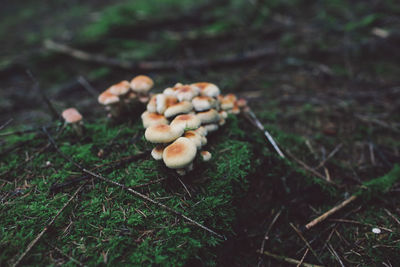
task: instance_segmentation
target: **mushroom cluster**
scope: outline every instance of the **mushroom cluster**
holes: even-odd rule
[[[238,99],[234,94],[221,95],[220,90],[215,84],[206,82],[187,84],[176,83],[173,87],[167,88],[161,93],[153,95],[147,105],[147,109],[141,116],[144,128],[146,128],[145,135],[146,140],[156,145],[151,153],[152,157],[156,160],[163,160],[165,164],[168,168],[176,169],[178,174],[184,175],[193,169],[193,163],[198,151],[203,161],[207,161],[211,159],[211,153],[202,149],[207,143],[207,135],[217,130],[224,124],[229,112],[230,113],[236,114],[247,105],[245,99]]]
[[[119,118],[122,114],[126,113],[132,109],[138,103],[144,104],[148,102],[149,98],[149,90],[153,87],[154,83],[150,77],[143,75],[139,75],[135,77],[129,82],[125,80],[113,85],[100,94],[98,98],[98,102],[106,107],[109,112],[108,116],[111,118]]]

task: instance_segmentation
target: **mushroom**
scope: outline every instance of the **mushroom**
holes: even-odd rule
[[[217,106],[217,101],[215,98],[207,96],[197,96],[193,98],[192,101],[193,106],[196,111],[204,111],[208,110]]]
[[[175,91],[175,94],[179,101],[185,101],[183,100],[191,101],[193,98],[194,97],[198,95],[198,91],[193,87],[189,85],[185,85],[180,87]]]
[[[228,94],[221,99],[220,100],[221,105],[221,109],[226,110],[228,110],[234,108],[235,103],[237,99],[235,95],[233,94]]]
[[[138,75],[131,80],[130,85],[132,91],[136,92],[136,93],[144,95],[148,93],[148,91],[152,88],[154,84],[153,80],[149,77],[145,75]]]
[[[202,160],[206,162],[210,160],[212,156],[210,152],[208,151],[201,151],[200,154],[202,158]]]
[[[62,116],[64,119],[66,124],[70,124],[79,137],[83,135],[82,119],[82,115],[78,112],[78,110],[74,108],[68,108],[62,112]]]
[[[111,116],[116,118],[117,117],[121,114],[122,110],[119,97],[106,90],[107,91],[105,91],[99,95],[98,100],[99,103],[106,106],[106,109],[110,110],[110,112]]]
[[[200,126],[201,122],[199,118],[196,115],[192,114],[182,114],[184,115],[179,115],[172,121],[170,125],[174,127],[180,127],[184,129],[185,131],[188,130],[192,130],[196,129]]]
[[[151,156],[156,160],[160,160],[162,159],[163,151],[165,147],[165,146],[160,144],[158,145],[154,148],[153,149],[151,152]]]
[[[218,124],[214,123],[209,124],[203,125],[206,130],[207,130],[207,133],[210,133],[218,130],[219,128]]]
[[[175,140],[183,134],[183,129],[179,127],[173,127],[169,125],[161,124],[157,125],[154,125],[147,128],[145,132],[145,137],[147,141],[154,143],[167,143],[171,142]]]
[[[168,124],[168,120],[165,117],[165,116],[155,113],[151,113],[147,111],[145,111],[141,116],[144,128],[147,128],[154,125],[164,124]]]
[[[192,84],[192,86],[195,86],[200,89],[201,95],[213,97],[217,97],[220,93],[220,90],[215,84],[206,82],[200,82]]]
[[[185,132],[183,137],[184,137],[188,139],[194,143],[199,150],[203,145],[203,141],[204,142],[203,138],[206,138],[195,131],[188,131],[186,132]]]
[[[168,118],[175,116],[179,114],[185,113],[189,113],[193,108],[193,106],[190,102],[186,101],[182,101],[182,102],[177,103],[170,106],[165,110],[164,115]]]
[[[200,119],[202,124],[217,123],[220,119],[219,113],[214,109],[210,109],[209,111],[201,112],[197,113],[197,117]]]
[[[187,138],[181,137],[174,142],[165,148],[163,152],[163,160],[167,167],[174,169],[181,169],[187,167],[191,164],[194,159],[196,155],[197,149],[194,143]]]
[[[121,96],[127,94],[130,90],[130,85],[128,81],[124,80],[114,85],[107,89],[110,93],[117,96]]]

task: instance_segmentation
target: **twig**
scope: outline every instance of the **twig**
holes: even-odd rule
[[[290,225],[295,231],[299,236],[305,243],[312,253],[320,263],[322,263],[319,257],[309,243],[305,238],[299,229],[292,223],[290,223]]]
[[[165,180],[167,180],[167,178],[159,178],[161,179],[157,179],[144,184],[141,184],[133,186],[130,188],[135,188],[135,189],[147,186],[153,184],[155,184],[161,182]]]
[[[52,245],[47,242],[46,243],[62,255],[66,257],[75,263],[80,266],[85,266],[84,264],[67,254],[60,249],[55,246]]]
[[[13,120],[13,118],[10,118],[10,119],[5,122],[5,123],[0,126],[0,130],[1,130],[8,126]]]
[[[398,218],[393,215],[390,211],[385,208],[386,209],[384,209],[387,214],[394,220],[396,220],[394,221],[400,225],[400,222]]]
[[[343,208],[352,202],[357,199],[357,197],[356,195],[352,195],[351,197],[342,202],[338,205],[334,207],[315,219],[308,223],[305,227],[308,231],[310,229],[313,227],[323,221],[331,215]]]
[[[333,248],[330,243],[329,245],[328,243],[328,247],[331,252],[337,260],[342,267],[345,267],[343,263],[337,253]]]
[[[330,219],[330,221],[345,223],[349,223],[363,225],[371,227],[377,227],[381,229],[389,232],[393,232],[394,231],[388,228],[383,227],[374,225],[372,224],[359,222],[354,220],[338,219]]]
[[[269,226],[264,236],[264,238],[262,242],[260,250],[262,254],[264,252],[265,242],[269,239],[268,235],[272,227],[275,223],[281,214],[282,212],[282,208],[274,217]]]
[[[136,62],[117,59],[98,54],[91,54],[68,46],[64,44],[57,43],[51,40],[45,40],[44,44],[45,48],[57,52],[62,53],[83,61],[92,62],[130,70],[154,71],[159,70],[169,70],[193,68],[201,68],[246,62],[260,59],[264,57],[273,55],[277,52],[275,48],[267,47],[269,48],[262,48],[251,51],[246,51],[238,55],[229,55],[214,59],[198,59],[178,61],[140,61]]]
[[[88,92],[97,100],[99,94],[93,87],[83,76],[79,76],[77,79],[78,83],[81,84],[84,89]]]
[[[287,257],[274,254],[267,251],[265,251],[262,253],[259,251],[257,251],[257,252],[271,257],[277,260],[286,262],[292,264],[298,264],[301,262],[297,260],[292,258]],[[301,266],[310,267],[322,267],[324,266],[314,264],[306,263],[302,262],[304,263],[301,263]]]
[[[51,135],[47,132],[46,128],[43,128],[44,133],[47,135],[49,140],[54,147],[61,156],[83,172],[88,174],[96,178],[119,187],[146,201],[151,203],[167,211],[180,217],[202,229],[226,241],[226,237],[217,233],[209,228],[192,219],[181,213],[161,203],[156,201],[141,193],[130,188],[125,185],[112,180],[95,173],[85,168],[71,159],[71,158],[63,153],[55,142]]]
[[[317,167],[315,167],[315,169],[319,169],[320,167],[324,166],[327,161],[331,158],[340,150],[343,145],[341,142],[340,144],[336,146],[326,158],[322,161],[321,161]]]
[[[338,186],[331,180],[327,180],[326,177],[321,174],[296,157],[287,149],[285,149],[286,154],[288,155],[306,170],[311,173],[317,177],[322,179],[322,181],[324,181],[330,184]]]
[[[17,260],[17,261],[12,264],[13,267],[17,266],[29,252],[40,239],[51,226],[55,221],[58,217],[71,202],[76,196],[83,187],[86,184],[82,184],[74,193],[69,199],[57,213],[52,219],[43,229],[36,237],[33,241],[31,241],[27,248],[20,256]]]
[[[301,266],[305,258],[308,253],[309,249],[307,248],[300,261],[297,265],[296,267],[297,267]]]
[[[252,110],[250,108],[245,111],[249,116],[245,116],[250,120],[251,120],[260,131],[262,131],[268,140],[274,148],[281,158],[285,158],[284,154],[282,152],[279,148],[274,139],[271,135],[268,130],[266,130],[264,126],[262,124],[258,119]]]

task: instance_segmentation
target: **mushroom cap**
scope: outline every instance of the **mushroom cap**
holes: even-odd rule
[[[105,91],[99,95],[98,100],[99,103],[103,105],[109,105],[114,104],[120,101],[118,96],[117,96],[113,94],[107,90]]]
[[[191,101],[193,98],[194,97],[198,95],[198,91],[193,87],[189,85],[185,85],[178,87],[178,88],[175,92],[175,94],[179,101],[185,101],[183,100]]]
[[[220,118],[219,113],[214,109],[210,109],[209,111],[201,112],[197,113],[197,117],[201,120],[202,124],[207,124],[211,123],[218,122]]]
[[[145,132],[145,137],[147,141],[154,143],[167,143],[171,142],[175,140],[183,134],[183,129],[178,127],[172,127],[169,125],[161,124],[157,124],[159,125],[154,125],[147,128]]]
[[[234,114],[238,114],[240,113],[240,109],[238,105],[237,106],[236,102],[231,110],[228,110],[228,112]]]
[[[213,97],[217,97],[220,93],[220,90],[215,84],[207,82],[198,82],[191,85],[198,87],[200,90],[202,95]]]
[[[237,99],[235,95],[231,94],[228,94],[221,99],[220,98],[221,108],[224,110],[232,109],[234,106]]]
[[[205,128],[202,126],[199,127],[199,128],[195,130],[196,132],[203,136],[207,136],[207,132],[206,128]]]
[[[184,129],[185,130],[191,130],[196,129],[200,126],[201,122],[199,118],[194,114],[182,114],[184,115],[179,115],[172,121],[170,125],[174,127],[180,127]]]
[[[200,154],[202,158],[202,160],[206,162],[210,160],[212,156],[210,152],[208,151],[201,151]]]
[[[152,113],[153,113],[157,112],[156,99],[156,95],[153,95],[150,99],[150,101],[148,103],[146,108],[148,109],[146,110]]]
[[[177,103],[170,106],[165,110],[164,114],[167,118],[172,117],[179,114],[184,113],[188,113],[193,109],[193,105],[189,102],[187,101],[184,101]]]
[[[247,100],[245,98],[241,98],[237,100],[236,103],[239,108],[243,108],[247,106]]]
[[[220,118],[226,119],[228,117],[228,113],[226,111],[222,110],[220,111],[219,112]]]
[[[174,142],[170,145],[165,148],[163,152],[163,160],[167,167],[174,169],[178,169],[183,168],[189,165],[194,159],[196,155],[197,149],[194,143],[187,138],[181,137]]]
[[[162,114],[163,114],[167,107],[166,106],[166,95],[162,94],[157,94],[156,97],[156,109],[157,113]]]
[[[197,96],[193,98],[192,101],[193,106],[196,111],[203,111],[211,109],[216,107],[217,102],[215,98],[207,96]]]
[[[130,85],[128,81],[125,80],[113,85],[109,88],[106,90],[113,94],[118,96],[127,94],[130,90]]]
[[[78,111],[77,109],[73,108],[68,108],[62,112],[62,116],[66,122],[67,123],[76,123],[81,121],[82,120],[82,116]]]
[[[207,131],[207,133],[210,133],[218,130],[219,126],[217,125],[219,124],[213,123],[205,125],[204,126],[204,127]]]
[[[163,115],[155,113],[151,113],[147,111],[145,111],[141,116],[144,128],[147,128],[154,125],[163,124],[168,124],[168,120]]]
[[[131,80],[130,84],[131,88],[134,92],[141,93],[146,93],[152,88],[154,84],[153,80],[149,77],[145,75],[138,75]]]
[[[156,160],[160,160],[162,159],[163,151],[165,147],[162,145],[157,145],[156,148],[155,146],[151,152],[151,156]]]
[[[187,138],[195,144],[198,149],[200,149],[201,148],[203,144],[202,139],[203,136],[198,133],[195,131],[188,131],[186,132],[185,132],[183,137]]]

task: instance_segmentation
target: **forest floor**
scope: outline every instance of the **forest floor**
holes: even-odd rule
[[[223,93],[232,92],[247,99],[250,106],[265,127],[276,139],[287,158],[281,160],[260,133],[242,117],[228,125],[233,132],[228,136],[233,140],[218,139],[211,145],[218,151],[224,151],[217,142],[231,146],[232,153],[241,151],[235,141],[242,142],[253,170],[247,169],[237,161],[229,172],[235,181],[244,178],[234,173],[242,167],[247,185],[240,197],[221,199],[234,205],[235,219],[222,220],[221,226],[229,225],[233,228],[227,242],[208,241],[207,250],[194,255],[182,255],[183,262],[206,264],[268,266],[286,265],[289,258],[320,265],[376,265],[395,266],[400,259],[400,184],[389,173],[400,160],[400,52],[400,5],[394,1],[266,1],[224,0],[199,2],[171,0],[165,1],[148,0],[130,1],[59,1],[41,5],[29,0],[23,8],[19,2],[11,2],[1,10],[0,36],[2,40],[0,55],[0,134],[15,131],[22,131],[45,125],[51,127],[55,124],[50,107],[59,112],[68,107],[74,106],[83,114],[94,137],[82,141],[81,146],[107,146],[114,143],[113,134],[132,137],[138,126],[130,122],[109,131],[97,124],[105,118],[105,111],[97,102],[97,95],[112,84],[139,74],[148,74],[155,82],[155,92],[179,82],[186,83],[208,81],[217,84]],[[39,191],[51,187],[37,182],[47,176],[57,179],[65,171],[73,173],[48,146],[46,134],[33,132],[37,135],[0,136],[1,154],[1,167],[2,224],[12,230],[11,210],[25,203],[21,199],[38,198],[43,205],[50,199],[55,212],[74,193],[73,189],[60,196]],[[126,260],[122,253],[111,260],[115,246],[90,248],[85,253],[77,236],[85,234],[79,231],[69,240],[60,229],[68,229],[68,223],[59,225],[61,248],[47,236],[29,259],[54,264],[93,263],[87,253],[100,253],[102,262],[108,263]],[[22,237],[2,234],[0,248],[11,247],[8,255],[0,254],[0,263],[15,260],[40,231],[39,227],[30,232],[24,228],[24,222],[35,223],[34,217],[27,216],[20,225],[29,235]],[[332,216],[308,230],[303,227],[313,219],[365,188],[372,192],[362,195]],[[53,157],[57,168],[51,169],[16,163],[17,158],[28,158],[45,146],[43,158]],[[90,56],[84,59],[60,48],[59,44],[87,52]],[[62,145],[77,143],[62,132],[58,138],[64,153],[69,150]],[[198,234],[187,247],[198,249],[207,238]],[[217,158],[213,173],[198,172],[196,176],[219,174],[218,164],[226,164],[223,157]],[[197,195],[187,201],[189,206],[201,197],[196,184],[189,184]],[[86,201],[102,191],[97,187],[81,199]],[[177,185],[173,183],[166,188],[152,188],[172,193]],[[110,162],[123,154],[110,149]],[[141,171],[155,167],[145,161],[140,164]],[[152,263],[166,263],[161,253]],[[87,158],[87,164],[100,163],[95,159]],[[43,259],[37,255],[44,250],[49,251]],[[87,156],[85,150],[69,151]],[[148,148],[140,142],[136,151]],[[103,139],[97,134],[103,132],[109,137]],[[178,198],[169,200],[171,205],[178,203]],[[380,228],[380,234],[373,233],[372,228]],[[380,177],[389,178],[370,183]],[[101,198],[96,205],[103,205]],[[371,189],[371,184],[380,190]]]

